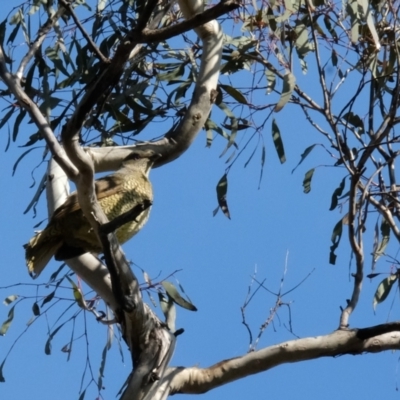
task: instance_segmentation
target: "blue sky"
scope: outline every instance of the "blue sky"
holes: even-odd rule
[[[151,172],[155,198],[149,223],[135,238],[124,246],[127,256],[154,278],[167,276],[178,269],[176,276],[199,311],[194,313],[178,308],[177,327],[185,328],[185,333],[179,337],[172,365],[207,367],[224,359],[242,355],[248,350],[249,336],[241,321],[241,309],[253,273],[257,268],[257,278],[273,291],[278,291],[288,253],[288,262],[284,288],[291,289],[311,272],[311,276],[283,300],[290,302],[293,333],[300,337],[323,335],[333,331],[338,325],[340,310],[351,293],[352,283],[349,279],[349,247],[343,234],[336,267],[327,264],[332,229],[341,216],[338,211],[329,212],[331,195],[342,179],[342,172],[332,168],[318,168],[313,179],[312,190],[308,195],[303,194],[302,182],[304,173],[313,166],[333,163],[320,148],[316,149],[295,173],[291,174],[305,147],[322,140],[290,105],[276,116],[284,140],[287,162],[280,164],[271,139],[270,123],[265,131],[266,163],[260,190],[258,184],[260,170],[261,148],[246,169],[242,167],[248,158],[243,157],[229,173],[228,201],[232,217],[230,221],[220,213],[213,217],[212,212],[217,204],[215,187],[225,170],[224,158],[218,158],[226,144],[217,137],[210,150],[205,147],[205,133],[201,132],[192,147],[179,160]],[[272,370],[225,386],[201,396],[208,400],[231,398],[331,399],[376,398],[397,399],[398,355],[387,352],[383,354],[332,358],[281,366]],[[55,399],[64,400],[77,399],[86,359],[86,343],[84,337],[74,342],[70,361],[61,349],[70,339],[72,324],[67,325],[53,338],[51,356],[43,354],[48,332],[58,326],[57,313],[71,304],[66,299],[60,306],[35,322],[18,342],[8,358],[3,371],[7,382],[0,385],[0,398],[14,400],[27,398],[46,400]],[[42,198],[36,219],[23,213],[33,194],[31,171],[38,163],[43,149],[34,150],[23,159],[12,178],[12,165],[25,149],[19,148],[35,130],[31,125],[24,125],[17,140],[6,153],[7,127],[3,128],[0,138],[3,195],[0,203],[3,210],[1,253],[2,287],[18,283],[32,283],[26,269],[22,245],[32,236],[34,225],[46,217],[46,206]],[[373,313],[372,298],[378,282],[365,280],[360,304],[351,319],[351,327],[364,327],[398,319],[397,294]],[[16,306],[14,322],[5,337],[0,337],[0,363],[33,314],[31,310],[36,291],[35,287],[22,285],[1,290],[2,298],[15,294],[29,297]],[[124,350],[124,365],[115,340],[108,354],[104,380],[103,399],[113,399],[131,370],[129,356]],[[106,327],[96,322],[92,315],[86,315],[90,357],[94,376],[97,380],[101,354],[107,339]],[[261,289],[249,305],[246,316],[254,334],[267,318],[276,298]],[[289,322],[287,308],[282,309],[262,337],[259,348],[296,338],[287,328]],[[52,262],[36,283],[45,283],[58,266],[56,262]],[[76,318],[76,337],[83,332],[84,316]],[[378,262],[378,271],[389,272],[389,264],[383,259]],[[311,86],[314,82],[312,69],[301,81]],[[0,305],[0,321],[5,320],[10,307]],[[85,399],[96,399],[95,387],[91,384]],[[34,172],[35,180],[40,181],[45,165]],[[238,133],[238,146],[245,144],[246,134]],[[71,299],[72,291],[68,288],[62,291],[64,297]],[[391,254],[396,255],[397,247],[393,244]],[[51,289],[41,288],[41,293],[50,293]],[[141,270],[134,266],[134,271],[141,277]],[[396,302],[390,311],[392,299]],[[0,20],[6,16],[2,10]],[[158,124],[154,130],[160,134]]]

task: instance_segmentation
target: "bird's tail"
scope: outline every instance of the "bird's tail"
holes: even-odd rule
[[[47,228],[42,231],[37,233],[24,247],[26,251],[25,255],[26,261],[30,275],[34,278],[38,277],[39,275],[53,256],[57,250],[62,244],[62,240],[60,236],[55,234],[53,230]]]

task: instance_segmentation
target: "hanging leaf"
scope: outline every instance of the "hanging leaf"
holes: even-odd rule
[[[356,114],[355,114],[351,111],[343,115],[343,119],[348,123],[350,124],[359,130],[359,133],[365,133],[364,123],[362,119]]]
[[[179,66],[167,72],[158,74],[157,79],[161,81],[167,81],[173,83],[177,81],[183,76],[185,68],[185,64],[184,63],[180,64],[179,65]]]
[[[102,353],[102,357],[100,366],[99,370],[98,383],[97,381],[98,390],[102,390],[103,386],[103,382],[104,372],[106,362],[107,352],[108,350],[106,345],[103,350]]]
[[[263,173],[265,162],[266,151],[265,150],[265,146],[263,145],[262,149],[261,162],[261,166],[259,182],[258,189],[260,189],[262,179],[263,175]]]
[[[25,109],[21,108],[19,113],[15,120],[13,130],[13,134],[12,138],[15,143],[19,130],[20,124],[27,113]]]
[[[18,32],[21,25],[21,23],[17,23],[15,27],[11,33],[7,41],[7,45],[11,43],[11,44],[13,43]]]
[[[311,152],[316,145],[317,147],[317,144],[313,144],[305,149],[303,153],[301,154],[301,158],[299,162],[292,171],[292,174],[304,160]]]
[[[58,275],[65,266],[66,264],[64,263],[53,273],[52,274],[50,277],[49,282],[50,283],[54,282]]]
[[[171,332],[175,332],[176,310],[172,297],[167,293],[167,297],[162,294],[161,292],[158,293],[160,306],[163,313],[165,317],[165,321],[167,325]]]
[[[368,277],[366,278],[372,279],[380,275],[382,275],[382,273],[372,273],[365,276]]]
[[[373,262],[375,263],[384,252],[388,244],[390,237],[390,226],[386,219],[383,219],[381,225],[380,229],[381,233],[381,240],[379,244],[373,253]]]
[[[13,302],[18,299],[18,295],[12,295],[8,296],[8,297],[4,299],[3,304],[7,306]]]
[[[311,182],[315,169],[316,168],[313,168],[307,172],[303,180],[303,192],[307,194],[308,193],[311,191]]]
[[[336,67],[337,67],[338,61],[337,52],[336,54],[335,50],[332,50],[331,57],[331,61],[333,66]]]
[[[19,156],[15,163],[13,167],[12,175],[13,177],[19,164],[25,156],[33,150],[40,148],[38,147],[32,147],[24,152],[21,156]]]
[[[55,294],[56,290],[54,290],[54,291],[50,293],[50,294],[45,297],[41,305],[42,308],[44,305],[52,300]]]
[[[226,139],[229,140],[229,135],[220,127],[213,121],[210,119],[208,119],[205,124],[205,130],[206,128],[207,132],[213,130],[219,134]]]
[[[182,307],[191,311],[197,311],[197,309],[194,305],[183,298],[182,297],[179,293],[175,286],[171,283],[163,280],[162,285],[167,293],[172,299],[176,304]]]
[[[88,308],[87,304],[86,303],[82,292],[80,288],[67,276],[66,277],[67,279],[70,283],[73,289],[73,294],[76,301],[80,308],[87,310]]]
[[[226,217],[230,219],[230,215],[227,203],[227,198],[226,200],[228,187],[227,174],[224,174],[223,176],[218,183],[216,189],[217,193],[217,197],[219,206]]]
[[[11,108],[3,118],[1,118],[0,123],[0,129],[2,128],[9,119],[16,109],[15,107],[11,107]]]
[[[290,99],[295,86],[296,80],[294,75],[289,71],[288,70],[283,78],[283,87],[280,99],[276,105],[274,109],[275,113],[281,111],[286,104],[287,104]]]
[[[391,289],[398,278],[398,274],[393,274],[381,281],[374,295],[373,302],[373,308],[375,309],[377,304],[381,303],[386,299],[389,294]]]
[[[246,104],[247,105],[248,103],[246,99],[242,93],[238,90],[229,85],[219,84],[219,86],[223,89],[233,98],[237,101],[242,104]]]
[[[338,37],[336,32],[332,27],[332,25],[330,19],[327,14],[325,15],[324,16],[324,23],[327,29],[331,35],[335,42],[337,42]]]
[[[267,69],[266,68],[265,73],[267,80],[267,87],[266,94],[269,94],[274,90],[276,82],[276,78],[275,73]]]
[[[15,305],[9,310],[8,317],[4,322],[0,328],[0,335],[3,336],[6,334],[14,318],[14,313]]]
[[[40,308],[37,302],[34,302],[33,307],[32,305],[32,309],[34,316],[39,316],[40,314]]]
[[[337,256],[336,257],[335,251],[339,245],[342,234],[343,222],[343,218],[339,220],[339,221],[335,226],[333,230],[331,239],[332,243],[332,246],[330,246],[329,263],[333,265],[335,265]]]
[[[51,347],[51,342],[54,337],[57,333],[64,325],[66,323],[63,323],[54,330],[49,336],[49,337],[46,342],[45,347],[45,353],[46,355],[50,355],[51,353],[52,345]]]
[[[338,188],[337,187],[332,195],[331,205],[329,209],[330,211],[334,210],[337,206],[339,197],[341,196],[345,186],[345,183],[346,177],[344,177],[341,182]]]
[[[272,124],[272,134],[274,145],[281,163],[282,165],[286,160],[283,143],[281,136],[280,131],[275,119],[273,119]]]
[[[351,40],[353,44],[356,44],[358,41],[360,29],[360,21],[361,23],[358,13],[358,4],[357,0],[354,0],[347,2],[346,9],[347,12],[350,17],[351,25]]]
[[[3,46],[4,40],[6,31],[7,19],[6,17],[0,24],[0,46],[4,47]]]

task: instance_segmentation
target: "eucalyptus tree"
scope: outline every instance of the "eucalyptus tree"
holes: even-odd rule
[[[67,260],[68,272],[59,268],[50,278],[56,289],[33,307],[35,316],[50,302],[61,282],[68,282],[72,287],[79,312],[93,313],[104,324],[118,324],[132,357],[133,366],[122,394],[121,399],[161,399],[177,393],[197,394],[288,362],[299,362],[326,356],[367,353],[399,348],[400,324],[396,321],[366,328],[350,328],[350,319],[360,299],[366,270],[366,255],[372,253],[372,267],[385,252],[391,236],[400,240],[396,163],[399,154],[397,129],[400,95],[398,1],[349,0],[344,2],[301,0],[239,2],[231,0],[205,5],[199,0],[159,1],[101,0],[97,2],[38,0],[21,4],[0,24],[0,70],[2,97],[8,104],[2,113],[1,129],[11,122],[10,139],[17,142],[23,121],[31,123],[36,128],[26,144],[28,154],[34,145],[43,144],[45,148],[43,158],[49,162],[48,172],[38,186],[31,208],[38,202],[42,191],[46,188],[49,216],[64,202],[68,194],[68,180],[75,182],[81,209],[102,243],[105,263],[89,253]],[[150,150],[158,154],[153,169],[175,160],[186,151],[204,127],[208,146],[212,145],[215,133],[226,141],[227,167],[217,186],[218,207],[229,218],[230,214],[227,198],[228,179],[232,165],[244,156],[244,149],[253,144],[252,156],[260,154],[262,169],[265,163],[264,137],[270,134],[281,164],[286,161],[285,147],[294,139],[283,140],[276,116],[297,108],[302,111],[304,124],[308,124],[320,134],[321,141],[306,148],[300,157],[299,165],[318,147],[324,149],[329,164],[343,172],[342,180],[332,194],[331,210],[347,210],[333,229],[329,260],[335,265],[337,250],[344,232],[351,247],[353,289],[338,318],[337,330],[330,334],[292,340],[222,361],[208,368],[171,366],[170,362],[180,330],[175,328],[175,304],[193,311],[195,306],[181,296],[175,286],[167,280],[156,285],[165,320],[161,320],[143,298],[139,283],[113,233],[115,229],[138,215],[129,213],[117,221],[108,221],[97,200],[94,189],[94,173],[117,170],[133,150]],[[112,316],[99,313],[93,303],[86,300],[70,269],[100,296],[112,312]],[[399,276],[397,269],[378,285],[374,300],[375,305],[385,300]],[[147,128],[160,121],[169,127],[157,137],[149,137]],[[319,166],[306,171],[303,183],[305,193],[310,192],[313,177]],[[313,71],[314,88],[301,84],[310,64]],[[12,307],[8,319],[2,324],[1,333],[5,334],[13,319]],[[365,249],[364,235],[374,236],[373,248]],[[248,140],[240,148],[236,137],[244,132]],[[230,84],[219,82],[220,74],[227,76]],[[220,110],[225,118],[216,117],[211,108]],[[49,334],[47,350],[58,328]],[[10,296],[5,300],[9,305],[18,298]],[[154,286],[146,277],[148,288]]]

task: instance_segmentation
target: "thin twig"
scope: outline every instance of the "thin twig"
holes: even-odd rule
[[[71,3],[65,0],[59,0],[59,3],[62,4],[71,16],[79,30],[81,31],[82,35],[86,40],[93,53],[97,55],[97,56],[101,61],[105,63],[109,63],[110,59],[104,56],[100,50],[94,42],[91,37],[85,30],[79,19],[74,12]]]

